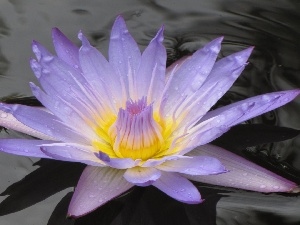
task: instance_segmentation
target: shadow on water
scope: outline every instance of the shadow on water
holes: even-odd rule
[[[126,20],[130,31],[143,49],[161,25],[165,25],[165,45],[167,49],[169,64],[182,57],[190,54],[215,37],[225,35],[220,58],[249,46],[256,46],[246,70],[224,97],[218,102],[217,106],[225,105],[248,97],[272,91],[290,89],[300,87],[300,69],[299,65],[300,51],[299,39],[300,35],[300,3],[296,1],[279,0],[275,2],[264,0],[225,1],[221,0],[204,1],[188,0],[175,3],[171,0],[157,1],[140,1],[136,0],[114,1],[105,0],[84,2],[79,0],[63,1],[10,0],[0,2],[0,99],[15,103],[21,103],[29,105],[39,105],[33,98],[20,98],[20,96],[31,96],[28,81],[36,81],[29,67],[29,59],[32,54],[30,49],[31,39],[36,39],[52,50],[50,32],[52,27],[58,27],[78,45],[77,32],[82,28],[93,44],[106,55],[110,29],[116,15],[122,14]],[[152,187],[142,188],[134,188],[90,214],[76,220],[66,218],[67,209],[74,189],[84,165],[75,163],[70,163],[47,160],[34,161],[25,157],[11,156],[1,153],[0,158],[1,177],[0,182],[1,199],[0,208],[0,225],[25,224],[46,224],[50,225],[67,224],[134,224],[216,224],[220,225],[237,224],[264,225],[269,224],[294,225],[300,222],[299,198],[295,195],[263,194],[200,184],[196,184],[206,201],[200,205],[188,205],[177,202]],[[297,135],[300,128],[299,99],[293,103],[254,119],[245,125],[238,126],[214,142],[244,156],[300,184],[300,155],[299,151],[300,139]],[[16,132],[1,130],[0,137],[5,137],[29,138]]]

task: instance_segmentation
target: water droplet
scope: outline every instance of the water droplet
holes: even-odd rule
[[[243,176],[247,176],[249,174],[245,172],[244,174],[243,172]]]
[[[266,189],[266,185],[260,185],[260,188],[264,189],[265,187]]]
[[[3,112],[0,114],[1,119],[2,118],[5,118],[9,115],[7,113]]]
[[[53,61],[54,57],[52,56],[47,56],[43,58],[44,62],[48,63],[52,61]]]
[[[179,191],[184,192],[186,190],[183,188]]]
[[[42,73],[45,74],[49,74],[51,72],[49,70],[44,68],[43,70],[42,68]]]

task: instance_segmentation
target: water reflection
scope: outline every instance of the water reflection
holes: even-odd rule
[[[50,34],[51,28],[57,26],[77,44],[76,34],[82,28],[93,44],[103,52],[107,52],[107,45],[110,27],[116,15],[121,14],[125,17],[132,34],[142,47],[146,45],[159,26],[164,23],[166,28],[165,43],[167,47],[169,64],[177,59],[194,51],[215,37],[224,35],[225,39],[221,53],[222,57],[252,45],[256,47],[246,71],[225,96],[219,104],[225,104],[251,96],[271,91],[300,87],[299,64],[300,49],[299,38],[300,6],[297,1],[282,0],[277,2],[252,0],[246,1],[225,1],[219,0],[205,1],[189,0],[175,3],[169,0],[159,1],[140,1],[136,0],[116,1],[85,1],[75,0],[71,2],[61,1],[10,0],[0,2],[0,96],[4,97],[14,93],[27,96],[32,95],[27,82],[36,80],[29,68],[30,46],[31,40],[36,39],[52,49]],[[299,199],[294,196],[268,195],[234,190],[209,188],[201,186],[201,192],[206,194],[206,203],[199,206],[188,206],[171,201],[165,196],[152,188],[134,190],[126,196],[106,205],[90,217],[83,218],[75,222],[64,218],[70,197],[67,193],[72,191],[73,181],[66,186],[57,185],[56,180],[63,172],[53,173],[50,181],[47,174],[56,169],[56,161],[32,166],[33,160],[15,156],[11,156],[1,153],[0,158],[1,171],[0,192],[10,187],[13,206],[7,207],[3,196],[4,204],[0,219],[1,225],[16,224],[96,224],[120,224],[125,221],[129,224],[140,224],[147,220],[149,224],[214,224],[214,219],[217,219],[217,224],[268,224],[272,221],[277,224],[295,224],[300,221]],[[292,140],[255,148],[259,156],[266,155],[266,159],[282,160],[282,165],[290,165],[300,170],[300,156],[299,151],[300,137]],[[283,126],[300,129],[299,104],[292,103],[280,109],[253,120],[252,122]],[[72,170],[74,181],[79,167],[68,168],[72,164],[61,163],[68,176]],[[22,137],[22,135],[10,131],[9,135],[2,131],[0,137]],[[23,182],[10,186],[28,174],[31,186]],[[171,211],[158,213],[154,208],[161,204]],[[15,213],[6,215],[4,214],[13,208]],[[152,200],[153,196],[163,201]],[[21,198],[25,202],[17,202]],[[36,169],[35,173],[29,173]]]

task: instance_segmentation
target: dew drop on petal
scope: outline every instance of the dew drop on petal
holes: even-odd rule
[[[266,189],[266,185],[260,185],[260,188],[264,189],[265,187]]]
[[[7,113],[3,112],[0,114],[1,119],[2,118],[5,118],[9,115]]]
[[[44,61],[48,63],[52,61],[53,61],[54,57],[52,56],[47,56],[43,58]]]

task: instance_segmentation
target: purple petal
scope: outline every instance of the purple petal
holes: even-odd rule
[[[217,38],[203,47],[203,48],[194,53],[191,57],[188,58],[183,62],[175,73],[174,76],[169,78],[170,80],[169,88],[167,89],[164,97],[168,99],[163,109],[164,115],[170,114],[171,117],[172,112],[178,105],[180,101],[179,100],[184,96],[189,96],[197,91],[201,86],[209,74],[214,65],[216,59],[219,52],[221,48],[221,43],[223,38]]]
[[[47,112],[41,109],[22,105],[11,105],[0,103],[0,110],[2,110],[13,115],[17,120],[29,127],[48,136],[52,137],[57,140],[68,142],[84,143],[88,143],[86,139],[85,139],[79,134],[62,124],[58,119],[58,118]]]
[[[182,143],[186,144],[185,148],[179,154],[185,154],[194,147],[201,145],[206,144],[212,141],[224,133],[231,127],[235,125],[251,118],[262,114],[273,109],[281,106],[287,103],[295,98],[300,92],[300,90],[292,90],[290,91],[286,91],[276,92],[254,97],[223,107],[217,109],[207,113],[198,123],[197,125],[189,130],[190,134],[184,137]]]
[[[134,167],[140,164],[141,160],[139,159],[134,160],[130,158],[114,158],[110,157],[105,153],[100,151],[96,153],[93,154],[101,160],[108,166],[113,167],[111,168],[122,169],[126,169]]]
[[[113,168],[120,169],[124,169],[131,168],[138,165],[139,164],[141,160],[134,160],[130,158],[110,158],[110,160],[109,162],[105,162],[106,164],[107,165]]]
[[[294,99],[300,92],[299,88],[295,90],[283,91],[270,93],[253,97],[231,104],[217,109],[209,112],[200,120],[203,121],[217,115],[226,115],[226,117],[232,117],[236,111],[243,110],[244,105],[248,104],[248,105],[252,104],[254,106],[247,110],[242,116],[238,116],[233,120],[228,120],[227,126],[233,126],[237,124],[272,110],[286,104]]]
[[[100,100],[107,105],[111,105],[112,100],[109,99],[113,99],[117,102],[117,107],[122,107],[122,104],[118,101],[122,101],[126,96],[122,96],[122,89],[119,76],[115,72],[109,63],[105,58],[96,48],[92,47],[86,37],[80,32],[78,36],[82,42],[82,46],[79,52],[79,57],[82,70],[86,79],[89,83],[92,88],[93,86],[93,91],[97,93],[98,99],[102,99]]]
[[[45,140],[52,140],[53,138],[40,132],[25,125],[19,121],[11,114],[0,110],[0,126],[4,127],[8,129],[12,129],[16,131],[24,133],[37,138]]]
[[[54,142],[52,141],[38,140],[18,139],[0,139],[0,151],[12,154],[26,156],[30,157],[47,158],[51,158],[51,157],[43,153],[40,148],[40,145],[45,144],[50,144]]]
[[[115,68],[115,72],[124,80],[127,91],[129,86],[128,77],[134,77],[137,72],[141,59],[141,54],[137,44],[128,31],[124,19],[120,16],[116,19],[112,28],[109,47],[109,61],[113,68]]]
[[[88,165],[97,166],[105,166],[105,164],[95,156],[93,152],[91,147],[81,146],[76,144],[60,143],[55,143],[51,144],[44,144],[40,147],[42,152],[52,158],[59,160],[73,162],[80,162]]]
[[[203,145],[208,143],[214,140],[219,137],[230,129],[230,127],[225,126],[226,122],[231,121],[242,114],[243,112],[238,111],[237,110],[235,114],[231,114],[231,117],[222,115],[211,118],[205,121],[203,121],[196,126],[192,128],[188,131],[190,133],[189,134],[183,137],[181,141],[177,144],[180,145],[180,149],[182,150],[178,153],[183,155],[200,145]],[[245,110],[249,108],[247,105],[246,107],[244,107]]]
[[[239,52],[234,53],[221,59],[216,62],[211,71],[205,82],[206,83],[212,82],[216,82],[216,80],[225,79],[227,79],[227,82],[225,82],[224,92],[226,92],[228,88],[230,88],[232,84],[236,79],[239,75],[240,74],[232,74],[239,68],[246,65],[248,59],[253,50],[253,46]]]
[[[89,120],[85,117],[78,113],[78,110],[75,109],[71,106],[66,105],[63,101],[56,99],[51,96],[48,95],[42,91],[39,87],[32,83],[30,83],[30,85],[33,95],[50,111],[56,116],[59,118],[61,118],[64,123],[68,125],[75,130],[79,130],[81,131],[81,135],[85,137],[90,140],[95,140],[99,138],[94,131],[91,126],[90,127],[87,123]]]
[[[38,42],[37,41],[33,41],[32,44],[32,50],[36,57],[39,62],[43,57],[45,58],[53,56],[52,55],[45,47]]]
[[[186,158],[175,160],[171,160],[167,161],[160,165],[155,168],[157,168],[164,171],[173,172],[177,172],[192,175],[205,175],[218,174],[222,173],[227,172],[227,171],[222,163],[217,159],[212,157],[206,156],[195,156],[191,158]]]
[[[192,151],[187,155],[194,156],[205,155],[214,157],[218,158],[221,162],[229,171],[228,173],[221,174],[210,176],[197,176],[183,175],[188,178],[195,181],[212,184],[243,189],[261,192],[285,192],[293,190],[297,185],[290,181],[249,161],[226,150],[216,146],[212,145],[203,145]]]
[[[197,204],[202,202],[201,196],[198,190],[197,189],[190,181],[176,173],[164,173],[166,172],[162,173],[160,178],[152,184],[154,186],[162,191],[171,197],[179,201],[190,204]]]
[[[150,185],[155,181],[160,178],[161,174],[161,172],[155,168],[154,168],[135,167],[128,169],[127,169],[125,173],[124,174],[124,178],[129,182],[136,185],[141,186],[146,186]]]
[[[68,209],[68,215],[75,217],[79,217],[84,215],[92,211],[114,198],[123,193],[132,187],[133,185],[127,182],[123,177],[124,171],[110,168],[106,167],[103,168],[87,166],[81,176],[77,186]]]
[[[155,36],[150,43],[143,53],[139,69],[137,74],[134,79],[135,79],[135,86],[137,93],[137,99],[147,96],[149,102],[156,104],[158,99],[162,93],[165,85],[166,58],[166,52],[165,48],[162,43],[163,41],[163,26]]]
[[[55,50],[59,58],[60,58],[70,65],[76,68],[79,68],[79,55],[78,57],[79,48],[72,43],[58,28],[53,28],[52,31],[52,37]]]
[[[31,66],[44,90],[52,98],[57,102],[60,102],[75,111],[79,111],[83,114],[90,117],[95,114],[100,113],[101,115],[101,107],[99,104],[98,98],[94,96],[91,87],[86,80],[82,73],[62,60],[46,52],[43,49],[41,45],[36,45],[34,49],[36,49],[35,52],[39,51],[40,57],[39,63],[32,59],[31,62]],[[63,120],[65,118],[60,118]]]
[[[161,164],[166,161],[169,160],[175,160],[183,158],[187,158],[186,156],[180,155],[172,155],[170,156],[165,156],[161,158],[155,159],[149,159],[146,161],[142,163],[141,167],[154,167]]]
[[[232,85],[244,69],[248,58],[250,55],[253,48],[249,48],[242,51],[231,55],[224,58],[218,61],[213,68],[207,79],[201,87],[200,89],[199,89],[179,107],[178,112],[179,116],[181,111],[185,116],[185,118],[181,120],[181,124],[188,124],[194,121],[194,124],[211,109],[211,108],[224,94]]]

